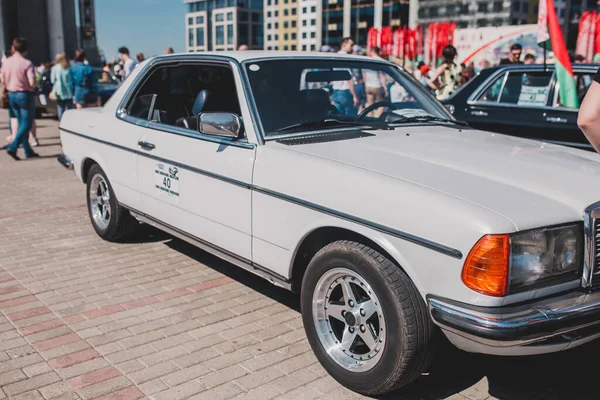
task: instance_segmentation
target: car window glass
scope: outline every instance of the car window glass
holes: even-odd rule
[[[587,92],[593,81],[594,75],[593,73],[575,72],[576,86],[578,96],[579,104],[581,104]],[[560,84],[556,83],[557,91],[554,97],[553,106],[557,108],[564,108],[568,107],[560,103]]]
[[[416,84],[397,69],[386,64],[370,61],[315,59],[274,59],[247,64],[246,66],[252,92],[265,134],[269,136],[322,129],[321,121],[333,121],[349,123],[357,121],[395,123],[404,119],[420,116],[445,117],[445,112],[433,98],[428,97],[422,86]],[[300,124],[297,130],[288,129]]]
[[[502,74],[501,76],[496,79],[493,83],[477,100],[485,102],[491,102],[495,103],[498,102],[500,92],[502,89],[502,85],[504,81],[505,75],[506,74]]]
[[[151,72],[149,76],[141,86],[129,104],[128,111],[129,115],[137,118],[146,119],[159,123],[197,131],[197,115],[201,112],[229,112],[241,115],[233,73],[229,67],[217,65],[179,65],[177,66],[162,66]]]
[[[546,106],[550,91],[552,72],[510,72],[501,93],[500,103],[510,104],[514,104],[525,107],[530,106]]]

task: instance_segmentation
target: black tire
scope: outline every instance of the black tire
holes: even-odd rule
[[[93,227],[97,234],[104,240],[112,242],[119,242],[135,231],[135,229],[139,224],[136,219],[132,217],[128,210],[119,205],[113,189],[106,175],[99,165],[94,164],[88,172],[86,188],[86,194],[88,213]],[[102,227],[97,224],[93,216],[91,193],[92,183],[96,176],[100,176],[106,183],[110,194],[109,203],[111,212],[108,221],[107,227]]]
[[[395,264],[383,255],[369,247],[352,241],[337,241],[321,249],[310,262],[303,279],[301,291],[301,303],[303,322],[309,342],[318,360],[334,379],[346,387],[356,392],[367,395],[381,395],[407,385],[417,379],[428,367],[433,357],[435,346],[435,328],[429,316],[425,302],[408,276]],[[380,301],[384,317],[387,334],[381,357],[371,369],[363,372],[355,372],[343,367],[334,360],[324,348],[318,335],[313,316],[313,294],[321,277],[329,270],[342,267],[353,271],[362,277],[371,287]]]

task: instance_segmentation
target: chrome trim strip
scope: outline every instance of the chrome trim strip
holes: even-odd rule
[[[338,211],[281,193],[277,192],[218,174],[171,160],[155,156],[143,151],[139,151],[74,132],[69,130],[61,129],[62,131],[103,144],[110,146],[139,155],[174,165],[180,168],[235,185],[244,188],[300,205],[332,216],[365,226],[378,231],[410,242],[430,249],[457,259],[462,259],[463,255],[459,250],[392,228]]]
[[[583,213],[584,231],[584,262],[581,281],[581,286],[586,289],[591,288],[594,274],[596,239],[595,237],[597,233],[595,227],[595,221],[600,215],[600,201],[588,206]]]
[[[254,185],[251,190],[283,200],[339,218],[373,229],[378,231],[410,242],[430,249],[454,258],[462,259],[463,255],[460,251],[444,245],[389,227],[341,212],[297,198]]]
[[[507,71],[504,76],[501,87],[499,92],[497,101],[495,102],[498,104],[500,104],[500,99],[504,90],[505,89],[508,78],[508,71]],[[488,88],[492,86],[493,84],[493,83],[489,85]],[[487,88],[486,89],[487,91]]]
[[[184,128],[166,125],[129,116],[125,114],[120,119],[127,122],[146,128],[155,130],[187,137],[190,138],[224,145],[248,149],[255,149],[256,144],[247,142],[247,140],[243,140],[213,136],[200,133],[191,132],[191,131]]]
[[[146,223],[164,231],[169,234],[187,242],[224,260],[255,274],[265,279],[278,286],[291,290],[291,280],[273,272],[247,259],[197,237],[189,234],[181,230],[125,205],[120,203],[121,206],[129,210],[135,218],[142,222]]]
[[[251,185],[247,183],[225,176],[208,171],[200,169],[175,161],[156,156],[143,151],[136,150],[92,137],[64,129],[61,128],[61,131],[94,141],[105,145],[113,147],[145,157],[171,164],[184,169],[219,180],[238,186],[248,189],[250,189]]]

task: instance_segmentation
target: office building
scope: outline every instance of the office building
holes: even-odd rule
[[[186,48],[188,52],[234,50],[245,44],[251,49],[263,49],[263,4],[261,0],[184,0],[187,10],[185,17],[186,25]]]
[[[533,24],[537,23],[538,1],[520,0],[493,0],[489,1],[475,0],[419,0],[418,5],[418,24],[427,24],[435,22],[452,21],[457,22],[457,28],[472,28],[494,26]],[[567,17],[566,0],[555,0],[555,5],[560,23],[564,23]]]
[[[78,35],[77,30],[75,4],[74,0],[0,0],[0,45],[3,52],[9,50],[13,39],[20,36],[26,38],[30,45],[28,56],[36,65],[48,61],[53,61],[56,53],[65,52],[72,58],[78,46]]]
[[[265,49],[270,50],[317,50],[320,42],[320,20],[321,0],[265,0],[264,5]]]
[[[323,2],[322,25],[322,44],[338,47],[343,37],[351,37],[355,43],[362,46],[366,46],[368,30],[372,27],[379,28],[389,26],[394,29],[409,24],[409,0],[328,0]]]

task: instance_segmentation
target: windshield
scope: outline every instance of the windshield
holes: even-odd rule
[[[408,121],[452,118],[420,85],[393,66],[384,63],[367,61],[320,59],[284,59],[249,62],[245,64],[252,92],[266,136],[271,136],[352,125],[364,125],[378,127]]]

